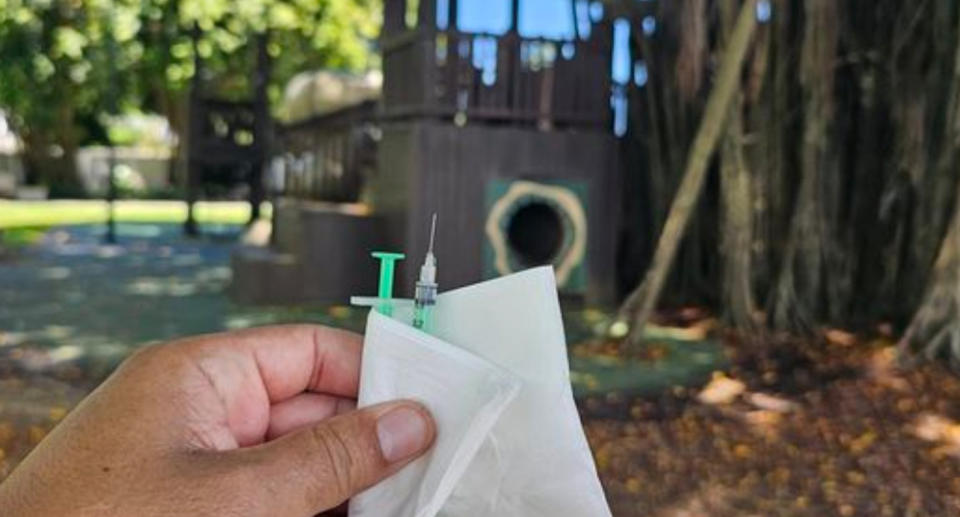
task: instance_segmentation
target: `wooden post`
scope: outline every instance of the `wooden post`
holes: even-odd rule
[[[426,31],[431,33],[436,32],[437,23],[436,22],[436,7],[437,1],[445,1],[443,0],[421,0],[418,6],[418,13],[417,28],[422,31]]]
[[[417,24],[415,28],[419,38],[418,47],[420,67],[422,71],[420,78],[423,82],[418,95],[422,95],[421,106],[428,111],[434,110],[438,107],[439,101],[436,88],[438,72],[438,67],[436,66],[437,24],[436,5],[438,0],[420,0],[418,7]],[[450,51],[448,46],[448,57]]]
[[[438,0],[441,1],[448,1],[448,30],[454,31],[458,29],[458,4],[459,0]]]
[[[384,36],[393,36],[406,31],[405,19],[406,5],[406,0],[384,0],[384,8],[382,34]]]
[[[577,5],[577,0],[569,0],[572,15],[573,35],[573,40],[577,40],[580,39],[580,30],[578,18]]]
[[[504,107],[508,110],[517,110],[522,104],[520,93],[520,80],[522,67],[521,58],[521,47],[522,43],[518,33],[519,19],[519,0],[511,0],[511,24],[508,33],[500,38],[503,43],[502,48],[506,48],[509,53],[507,60],[509,64],[506,70],[498,70],[498,81],[503,81],[506,86],[506,93],[507,101]]]
[[[716,82],[709,96],[703,117],[689,154],[683,178],[672,205],[650,267],[643,281],[628,297],[621,309],[618,318],[620,325],[629,322],[628,346],[638,346],[642,340],[643,329],[653,312],[690,218],[694,210],[705,179],[710,159],[716,150],[733,99],[738,90],[741,69],[756,26],[755,11],[757,0],[746,0],[742,5],[728,45],[723,54],[718,71]]]

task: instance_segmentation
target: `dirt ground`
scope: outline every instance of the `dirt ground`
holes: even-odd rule
[[[889,342],[878,341],[847,346],[779,340],[760,340],[747,344],[732,338],[725,344],[731,365],[702,388],[679,388],[651,397],[629,399],[615,393],[580,401],[583,421],[614,516],[692,517],[837,515],[844,516],[931,516],[960,515],[960,377],[935,363],[900,368]],[[0,393],[6,393],[0,414],[0,481],[84,394],[66,369],[53,378],[1,376]]]
[[[702,389],[676,389],[656,397],[625,400],[616,394],[585,401],[582,405],[584,424],[615,516],[687,517],[836,515],[845,516],[883,516],[960,515],[960,377],[937,364],[924,364],[902,369],[890,341],[881,338],[869,341],[833,330],[820,339],[805,342],[773,337],[746,340],[727,335],[725,343],[731,366]]]

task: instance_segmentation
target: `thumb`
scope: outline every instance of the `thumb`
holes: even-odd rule
[[[328,419],[312,427],[301,430],[255,448],[248,449],[257,471],[253,476],[259,486],[267,490],[272,505],[279,515],[312,515],[336,507],[354,495],[396,472],[423,453],[433,442],[436,431],[430,413],[421,405],[411,401],[398,401],[380,404]]]

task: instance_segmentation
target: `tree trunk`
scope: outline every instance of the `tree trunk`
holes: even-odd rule
[[[169,185],[181,188],[185,182],[185,168],[188,133],[187,129],[188,115],[188,106],[187,97],[183,91],[176,91],[162,85],[155,88],[154,96],[157,100],[159,111],[167,120],[171,131],[176,137],[171,151],[167,174]]]
[[[752,83],[756,85],[758,98],[750,111],[750,137],[751,142],[749,168],[754,171],[751,189],[755,204],[752,216],[755,251],[751,266],[756,293],[770,293],[775,279],[776,266],[780,260],[783,236],[786,235],[784,220],[789,218],[791,202],[785,195],[793,139],[790,110],[795,99],[794,88],[795,67],[792,48],[791,14],[786,0],[774,0],[773,8],[778,14],[766,29],[765,37],[758,47],[753,68],[755,74]],[[763,81],[764,74],[770,76]],[[761,64],[759,60],[769,61]]]
[[[46,138],[28,134],[22,138],[23,148],[21,152],[27,183],[32,184],[44,185],[61,191],[81,193],[82,187],[76,165],[76,159],[77,145],[72,142],[64,142],[58,145],[60,152],[56,155],[51,155],[51,150],[54,144]]]
[[[752,232],[752,198],[750,190],[750,174],[746,167],[742,146],[742,94],[733,103],[721,154],[722,226],[721,252],[723,259],[723,294],[721,302],[725,318],[734,328],[747,329],[752,328],[755,310],[751,278]]]
[[[715,151],[735,94],[740,83],[740,74],[756,25],[756,0],[747,0],[742,6],[730,39],[730,44],[724,51],[713,90],[710,95],[698,132],[690,151],[686,168],[681,184],[662,232],[652,264],[643,282],[627,299],[619,314],[620,321],[630,321],[628,343],[635,345],[641,341],[644,327],[655,307],[685,229],[694,210],[705,179],[710,159]]]
[[[770,313],[774,328],[796,331],[808,330],[819,311],[822,297],[824,256],[828,237],[822,201],[825,180],[832,180],[829,139],[832,115],[834,74],[837,42],[837,16],[836,3],[832,0],[808,0],[805,4],[805,28],[801,56],[800,80],[804,98],[804,127],[801,159],[802,177],[791,223],[790,234],[771,301],[772,309]]]
[[[732,103],[721,149],[721,234],[720,249],[723,262],[722,291],[720,302],[725,320],[735,328],[748,329],[753,327],[755,308],[752,289],[751,264],[753,242],[751,180],[744,154],[744,140],[743,119],[745,94],[736,94]],[[733,28],[738,0],[724,0],[720,5],[720,14],[723,46],[729,45],[728,38]]]
[[[921,349],[926,357],[931,359],[939,356],[946,351],[954,367],[960,366],[960,204],[955,201],[960,195],[953,170],[957,162],[957,156],[960,151],[960,62],[960,19],[956,26],[953,70],[947,95],[947,108],[939,155],[933,169],[934,200],[933,213],[927,211],[928,217],[936,221],[936,211],[948,204],[943,201],[948,195],[953,194],[952,212],[946,234],[941,240],[934,263],[926,283],[926,292],[899,344],[900,351],[905,354],[914,349]],[[930,236],[932,229],[927,224],[926,233],[921,233],[921,243]],[[953,181],[953,188],[943,192],[942,187],[948,181]]]
[[[906,354],[912,349],[921,347],[924,354],[928,359],[934,359],[946,350],[955,368],[960,362],[960,210],[955,209],[948,233],[942,241],[937,258],[932,270],[927,294],[900,342],[899,347],[902,354]]]

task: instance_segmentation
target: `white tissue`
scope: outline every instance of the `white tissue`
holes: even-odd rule
[[[437,300],[434,338],[403,323],[409,315],[397,313],[398,322],[372,311],[367,323],[359,399],[360,407],[400,398],[411,398],[426,404],[437,422],[438,436],[432,451],[397,474],[355,497],[350,504],[350,517],[468,517],[490,515],[501,517],[602,517],[610,515],[572,397],[563,328],[552,268],[545,266],[445,293]]]

